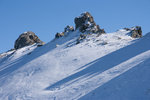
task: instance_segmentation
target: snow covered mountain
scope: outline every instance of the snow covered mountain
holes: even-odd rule
[[[0,100],[78,100],[76,99],[83,100],[150,100],[150,44],[150,32],[141,38],[132,38],[129,34],[132,30],[124,29],[118,30],[117,32],[104,34],[97,29],[98,34],[89,34],[89,27],[86,28],[84,28],[84,33],[77,29],[73,31],[68,31],[67,35],[57,35],[61,36],[44,45],[39,47],[35,44],[1,54],[0,59]],[[82,34],[88,34],[86,38],[82,39]],[[80,36],[80,44],[78,41]],[[93,32],[93,25],[92,30]],[[90,26],[91,29],[91,23]]]

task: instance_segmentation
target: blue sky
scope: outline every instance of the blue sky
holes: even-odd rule
[[[96,23],[100,25],[100,27],[105,29],[106,32],[111,32],[115,31],[120,28],[136,26],[137,25],[142,26],[143,32],[143,34],[150,32],[150,0],[0,0],[0,53],[8,50],[12,48],[13,48],[15,40],[17,39],[20,34],[26,31],[32,31],[36,33],[39,37],[42,40],[47,43],[48,42],[54,38],[56,32],[60,32],[64,30],[65,25],[70,25],[74,26],[74,18],[79,15],[83,12],[87,11],[91,13],[92,14],[94,18]]]

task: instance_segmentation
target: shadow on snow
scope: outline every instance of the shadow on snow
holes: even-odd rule
[[[150,42],[149,38],[147,41],[147,37],[144,37],[142,38],[138,41],[137,42],[125,47],[111,53],[105,56],[100,58],[85,65],[78,69],[82,69],[82,70],[63,79],[45,88],[45,90],[51,90],[60,89],[61,86],[65,84],[70,85],[66,83],[70,83],[70,84],[77,81],[80,77],[82,77],[86,75],[92,76],[92,77],[98,73],[101,73],[108,69],[113,67],[114,66],[118,65],[123,62],[128,60],[129,59],[146,51],[150,49],[149,40]]]

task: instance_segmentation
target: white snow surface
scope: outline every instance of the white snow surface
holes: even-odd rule
[[[76,41],[80,33],[77,31],[71,33],[67,36],[57,39],[55,39],[45,45],[38,48],[36,44],[22,48],[18,50],[5,53],[5,56],[0,57],[0,100],[79,100],[77,99],[84,100],[150,100],[150,44],[150,33],[140,39],[134,39],[127,35],[128,31],[122,30],[113,33],[103,34],[99,37],[95,34],[90,35],[84,40],[80,43],[76,45]]]

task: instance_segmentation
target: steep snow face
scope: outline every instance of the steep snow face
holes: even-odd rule
[[[63,100],[82,99],[87,100],[87,98],[91,98],[95,100],[102,98],[107,99],[112,97],[116,100],[120,100],[120,98],[124,98],[121,95],[119,99],[114,93],[110,94],[109,89],[113,92],[113,89],[117,91],[118,96],[120,92],[125,93],[121,88],[127,84],[126,88],[127,87],[131,87],[133,85],[132,83],[136,82],[133,90],[137,91],[136,88],[139,84],[142,85],[141,81],[134,76],[134,73],[141,73],[146,70],[146,73],[143,73],[145,77],[143,83],[143,87],[137,88],[143,90],[137,93],[142,95],[136,95],[141,97],[145,100],[150,97],[149,93],[148,91],[146,95],[144,91],[149,89],[147,84],[150,84],[150,80],[147,80],[149,74],[147,69],[149,64],[148,61],[150,57],[149,45],[150,39],[145,37],[139,40],[138,39],[134,39],[127,35],[128,31],[121,30],[114,33],[104,34],[100,35],[98,38],[96,34],[90,35],[80,43],[76,45],[76,41],[80,33],[76,31],[73,32],[66,37],[62,37],[54,40],[43,46],[37,48],[36,45],[28,46],[24,48],[18,50],[12,53],[8,54],[7,59],[0,63],[0,100]],[[132,99],[132,94],[135,96],[136,93],[129,93],[131,94],[125,95],[127,99]],[[119,85],[123,82],[131,82],[130,77],[136,78],[130,84],[126,83]],[[100,97],[98,94],[101,90],[105,90],[105,96],[102,91]],[[134,68],[136,68],[136,72],[131,73]],[[142,69],[137,66],[146,66],[142,68]],[[106,96],[109,93],[110,97]],[[117,86],[120,85],[118,90]],[[112,81],[116,79],[116,82]],[[142,76],[139,78],[143,78]],[[131,89],[127,90],[127,92]]]
[[[142,39],[135,43],[124,48],[123,48],[116,53],[120,56],[122,55],[120,53],[124,51],[125,49],[126,53],[125,51],[126,54],[123,59],[127,57],[129,58],[129,59],[121,63],[116,66],[112,67],[111,69],[107,70],[100,74],[105,74],[105,78],[104,76],[102,79],[104,83],[106,82],[106,84],[99,85],[99,87],[96,87],[95,90],[92,91],[79,99],[82,100],[99,100],[100,98],[103,100],[149,100],[150,98],[150,75],[150,48],[149,44],[150,40],[150,33],[147,33]],[[121,71],[125,71],[128,70],[127,72],[123,74],[118,74],[121,73],[123,72]],[[115,75],[119,76],[113,79],[112,77],[115,76]],[[108,81],[108,79],[112,79],[111,81],[107,82],[105,81]],[[121,68],[125,68],[124,70]],[[122,59],[121,57],[120,61]],[[101,82],[102,81],[98,82],[101,83]]]

